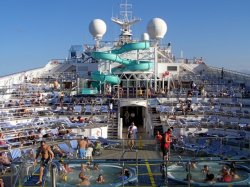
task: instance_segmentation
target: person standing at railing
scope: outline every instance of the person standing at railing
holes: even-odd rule
[[[156,142],[156,150],[157,152],[160,148],[161,142],[162,142],[162,138],[163,138],[159,131],[157,131],[156,134],[155,138]]]
[[[171,141],[172,128],[170,128],[166,131],[168,132],[165,132],[163,137],[162,140],[161,144],[161,148],[163,155],[163,160],[168,160],[169,158],[170,145]]]
[[[81,158],[82,159],[86,157],[86,151],[88,147],[88,141],[87,137],[82,138],[84,139],[80,139],[78,140],[78,144],[79,158]]]
[[[111,119],[112,117],[113,112],[114,114],[113,107],[114,103],[114,99],[112,99],[114,98],[110,99],[109,104],[109,115]]]

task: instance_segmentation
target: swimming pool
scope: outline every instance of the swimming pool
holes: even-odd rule
[[[122,171],[122,167],[118,165],[100,164],[99,166],[99,170],[94,170],[90,169],[86,171],[85,170],[85,175],[89,177],[90,185],[88,185],[92,187],[105,186],[115,187],[122,186],[122,184],[132,183],[137,181],[136,171],[135,168],[130,167],[126,167],[129,171],[130,175],[128,179],[124,180],[124,182],[122,181],[122,177],[118,174]],[[70,164],[70,166],[73,170],[73,172],[69,173],[66,178],[66,180],[60,179],[57,182],[57,187],[74,187],[82,181],[78,177],[81,170],[81,168],[80,164]],[[105,183],[100,184],[96,182],[97,177],[98,179],[99,174],[102,174],[105,180]]]
[[[241,179],[233,180],[234,181],[229,183],[227,182],[218,182],[218,180],[215,183],[211,184],[204,182],[205,176],[205,174],[201,172],[203,168],[204,165],[208,165],[210,173],[212,173],[215,175],[215,179],[217,179],[221,176],[219,175],[221,168],[228,163],[223,162],[217,163],[219,162],[207,162],[203,161],[198,163],[196,168],[191,168],[190,172],[192,177],[192,183],[191,181],[192,186],[230,186],[228,185],[237,187],[242,186],[249,186],[250,184],[250,178],[249,169],[243,166],[239,165],[237,165],[236,170],[237,174],[241,177],[239,178]],[[167,169],[168,179],[175,181],[176,183],[183,184],[188,184],[188,181],[186,181],[187,176],[188,172],[187,167],[186,165],[181,165],[176,164],[169,166]]]

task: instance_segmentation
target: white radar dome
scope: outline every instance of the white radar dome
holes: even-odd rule
[[[97,39],[101,39],[102,37],[106,32],[106,24],[103,20],[99,19],[94,19],[94,21],[93,19],[89,25],[89,31],[94,38]]]
[[[144,41],[149,41],[149,34],[147,33],[143,33],[141,36],[141,40]]]
[[[147,30],[151,39],[160,39],[164,38],[165,35],[167,31],[167,25],[165,21],[163,19],[159,18],[154,18],[150,21],[149,22],[147,26]]]

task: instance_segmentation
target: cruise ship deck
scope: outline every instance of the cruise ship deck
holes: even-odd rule
[[[126,3],[121,6],[123,18],[112,17],[111,20],[122,28],[118,41],[106,42],[101,40],[106,31],[106,23],[100,19],[93,20],[89,25],[89,30],[96,43],[92,45],[75,45],[70,48],[68,57],[64,59],[53,59],[44,67],[25,71],[6,76],[0,77],[0,183],[4,183],[8,187],[48,186],[55,187],[96,186],[143,186],[147,187],[170,186],[220,186],[229,187],[250,186],[250,74],[209,66],[202,57],[188,58],[182,56],[178,58],[172,53],[172,43],[165,44],[161,42],[167,31],[167,26],[164,20],[157,18],[150,20],[147,27],[147,33],[143,33],[141,39],[136,41],[133,37],[131,27],[141,20],[136,18],[128,19],[129,10],[131,6]],[[37,153],[43,140],[48,145],[53,153],[49,152],[50,158],[55,157],[45,164],[35,164],[35,156],[40,159],[41,155]],[[168,159],[163,157],[162,145],[167,143]],[[164,138],[168,129],[173,129],[168,142]],[[83,151],[79,148],[83,139]],[[104,177],[104,181],[99,181],[100,175]]]

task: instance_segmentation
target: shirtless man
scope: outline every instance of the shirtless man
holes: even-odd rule
[[[49,161],[50,161],[54,158],[54,154],[51,149],[50,146],[46,145],[45,141],[41,141],[41,145],[38,149],[35,159],[35,164],[37,163],[37,159],[41,153],[41,161],[39,175],[39,181],[35,184],[42,184],[42,180],[44,169],[44,168],[48,166]]]
[[[83,137],[85,138],[83,139],[78,140],[78,144],[79,154],[79,158],[81,158],[82,159],[86,157],[86,150],[88,146],[88,141],[87,137]]]

